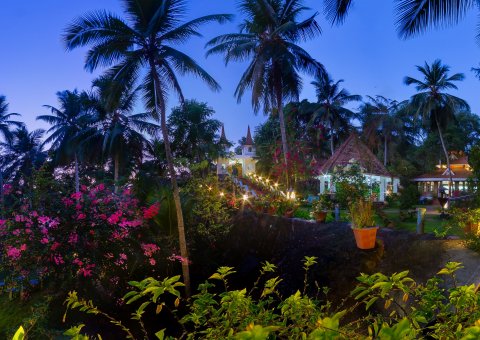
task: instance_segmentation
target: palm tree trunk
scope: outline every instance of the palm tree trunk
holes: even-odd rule
[[[387,153],[388,149],[387,144],[387,139],[385,135],[384,142],[384,165],[386,168],[387,164]]]
[[[286,180],[287,190],[289,187],[289,183],[288,160],[288,148],[286,130],[285,120],[284,118],[282,94],[282,90],[281,88],[276,90],[277,94],[276,95],[277,99],[278,111],[280,126],[281,135],[282,143],[282,147],[285,165],[286,173]]]
[[[80,190],[79,179],[79,166],[77,154],[76,152],[74,156],[75,166],[75,191],[77,194]]]
[[[441,143],[446,159],[447,167],[447,169],[449,173],[449,196],[453,195],[452,194],[453,178],[452,173],[450,167],[450,162],[447,149],[445,144],[440,126],[436,114],[435,115],[435,120],[437,127]]]
[[[118,193],[118,188],[119,168],[119,154],[116,154],[114,157],[114,192],[117,193]]]
[[[3,172],[0,168],[0,217],[3,217],[4,211],[4,199],[3,182]]]
[[[335,154],[334,153],[334,134],[333,123],[334,122],[330,121],[330,132],[331,136],[330,141],[331,155]],[[328,116],[328,113],[327,114]]]
[[[179,239],[180,253],[182,257],[182,269],[183,279],[185,286],[185,292],[187,297],[191,297],[189,265],[189,262],[185,230],[183,215],[179,191],[178,184],[176,178],[176,172],[174,168],[173,156],[171,150],[168,131],[166,121],[166,115],[164,106],[159,103],[158,99],[161,92],[159,78],[154,61],[150,59],[150,67],[154,82],[156,101],[155,99],[156,112],[160,115],[161,127],[164,143],[167,162],[173,190],[173,196],[176,210]]]

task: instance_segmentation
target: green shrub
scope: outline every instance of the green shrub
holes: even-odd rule
[[[371,189],[367,183],[359,165],[355,163],[354,164],[341,168],[336,168],[332,174],[332,181],[335,186],[335,199],[343,208],[347,208],[351,202],[355,201],[361,198],[367,198]]]
[[[399,199],[399,206],[401,210],[407,210],[412,208],[416,205],[418,204],[420,195],[416,186],[414,185],[409,185],[401,191]]]
[[[137,339],[134,334],[143,334],[141,338],[175,339],[170,329],[164,328],[151,335],[143,321],[146,313],[156,313],[158,318],[176,318],[177,325],[169,323],[169,327],[183,329],[182,339],[208,338],[213,339],[379,339],[407,339],[430,338],[455,339],[477,339],[480,334],[480,297],[475,286],[457,286],[455,272],[462,267],[460,263],[450,262],[425,284],[418,284],[408,276],[408,271],[393,274],[389,276],[379,273],[371,275],[361,274],[358,285],[350,294],[355,303],[333,306],[329,301],[322,303],[307,294],[309,269],[317,263],[315,257],[306,257],[304,261],[305,278],[303,290],[284,298],[277,289],[282,280],[276,274],[276,266],[267,262],[263,266],[259,277],[251,289],[230,290],[229,279],[236,272],[230,267],[221,267],[204,283],[199,285],[197,294],[188,301],[183,301],[179,290],[183,285],[179,276],[158,280],[151,277],[139,282],[129,282],[133,289],[123,297],[126,304],[138,306],[131,319],[139,326],[134,330],[129,328],[123,323],[100,310],[92,302],[79,298],[76,292],[70,292],[66,302],[67,310],[76,310],[106,318],[128,337]],[[79,325],[64,333],[75,339],[80,338],[83,325]],[[447,288],[445,284],[451,280],[454,284]],[[317,297],[323,291],[317,288]],[[324,289],[325,296],[329,291]],[[182,312],[180,316],[179,305]]]

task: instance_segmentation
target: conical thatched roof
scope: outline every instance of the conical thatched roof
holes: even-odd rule
[[[352,133],[348,138],[335,152],[319,169],[320,174],[324,174],[332,172],[337,167],[344,167],[355,162],[368,174],[384,176],[390,177],[391,175],[385,167],[364,143],[360,139],[357,134]]]

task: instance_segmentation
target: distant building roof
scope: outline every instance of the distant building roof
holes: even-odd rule
[[[254,144],[253,141],[250,130],[250,127],[248,126],[247,134],[246,139],[245,145],[252,145]]]
[[[390,177],[391,175],[385,167],[365,144],[360,139],[356,133],[352,133],[347,139],[324,164],[319,169],[320,174],[325,174],[333,171],[337,166],[344,167],[356,161],[366,173],[374,175],[386,176]]]
[[[459,151],[449,151],[450,168],[452,173],[452,179],[455,180],[462,181],[472,176],[473,172],[468,162],[468,157],[463,152]],[[450,180],[450,175],[446,164],[438,164],[433,172],[427,173],[417,177],[412,180],[418,182],[429,181],[446,181]]]

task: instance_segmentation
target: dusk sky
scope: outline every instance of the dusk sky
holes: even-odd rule
[[[394,25],[393,1],[379,0],[358,1],[343,26],[331,27],[320,14],[318,20],[324,33],[315,40],[302,45],[311,55],[323,64],[334,79],[345,79],[344,85],[352,94],[369,95],[380,95],[399,100],[406,99],[414,93],[414,88],[403,85],[403,76],[420,77],[414,66],[438,59],[451,66],[451,72],[465,72],[466,79],[454,94],[467,100],[475,113],[480,113],[480,104],[477,100],[480,88],[480,81],[474,77],[470,69],[480,64],[480,48],[475,41],[476,13],[472,13],[457,26],[430,32],[406,41],[398,38]],[[55,92],[62,90],[88,89],[95,74],[87,73],[83,67],[85,49],[67,53],[60,37],[64,29],[74,18],[89,11],[103,9],[122,15],[121,1],[117,0],[93,0],[71,1],[50,0],[32,1],[3,0],[0,21],[0,93],[6,96],[10,106],[10,112],[20,112],[29,129],[49,127],[35,120],[36,115],[47,113],[42,104],[57,105]],[[232,63],[225,67],[221,56],[205,57],[204,43],[215,35],[236,31],[240,17],[236,14],[236,22],[226,25],[211,25],[203,29],[204,38],[194,38],[186,45],[177,47],[198,61],[222,86],[222,92],[213,93],[202,83],[192,78],[182,78],[181,83],[186,97],[206,101],[216,112],[215,117],[225,123],[227,137],[234,142],[246,134],[247,124],[253,127],[266,120],[262,113],[255,117],[247,95],[238,105],[233,93],[246,64]],[[189,4],[188,18],[216,13],[237,13],[235,0],[191,0]],[[315,100],[314,90],[310,84],[311,79],[305,78],[301,99]],[[312,9],[310,14],[317,11],[321,13],[321,0],[308,0],[304,3]],[[171,96],[170,107],[178,104],[177,99]]]

